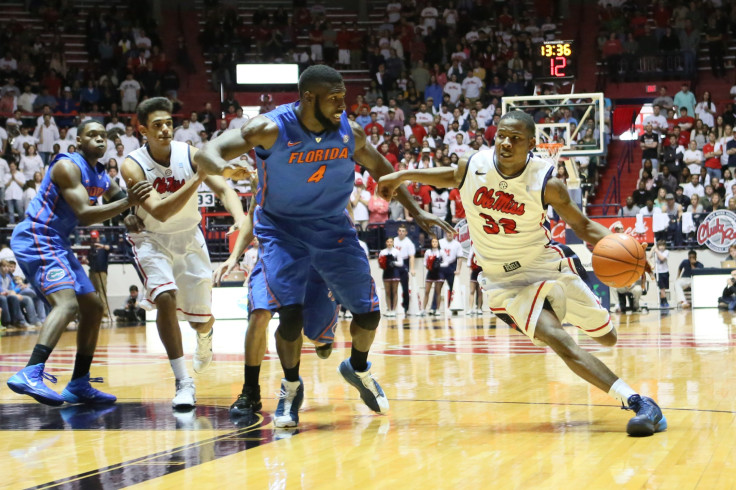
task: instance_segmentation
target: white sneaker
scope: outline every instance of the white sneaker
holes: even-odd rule
[[[344,318],[347,319],[352,319],[353,317],[352,313],[348,310],[344,313]]]
[[[202,373],[210,364],[213,357],[212,345],[213,329],[211,329],[208,335],[204,337],[200,336],[199,333],[196,334],[197,340],[196,348],[193,359],[193,368],[196,373]]]
[[[195,389],[194,380],[190,377],[189,377],[176,381],[176,394],[172,401],[172,407],[175,409],[187,407],[194,407],[196,403]]]

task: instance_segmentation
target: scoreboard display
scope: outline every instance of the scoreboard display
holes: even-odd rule
[[[534,80],[546,81],[572,79],[576,78],[576,65],[575,63],[576,53],[573,41],[554,40],[537,43],[534,46],[533,61],[533,74]]]

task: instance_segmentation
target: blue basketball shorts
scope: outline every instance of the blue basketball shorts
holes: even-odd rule
[[[271,216],[258,206],[254,216],[254,231],[260,242],[259,259],[264,273],[267,290],[276,307],[294,304],[304,304],[309,282],[310,270],[314,268],[340,304],[355,314],[379,311],[379,301],[374,280],[371,276],[369,262],[358,240],[357,233],[348,214],[311,220],[293,220]]]
[[[74,289],[77,296],[96,292],[84,269],[72,250],[67,240],[55,234],[47,228],[30,221],[25,220],[14,228],[11,240],[11,248],[21,269],[29,282],[40,295],[46,296],[57,291],[65,289]]]
[[[304,334],[312,340],[324,343],[332,343],[334,339],[334,334],[339,312],[339,307],[326,284],[313,268],[309,275],[309,280],[303,308],[304,327]],[[266,283],[261,262],[259,259],[251,272],[248,282],[248,307],[249,315],[253,310],[262,309],[269,310],[273,313],[278,310],[277,304],[271,296]]]

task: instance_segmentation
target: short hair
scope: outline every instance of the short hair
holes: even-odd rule
[[[505,114],[500,118],[499,123],[505,120],[513,120],[521,122],[524,126],[528,133],[530,137],[534,137],[536,133],[535,132],[536,125],[532,116],[525,112],[520,110],[511,110]]]
[[[100,122],[93,119],[88,119],[83,122],[77,126],[77,133],[80,137],[85,132],[87,127],[91,124],[99,124],[104,127]]]
[[[303,96],[306,91],[314,91],[315,87],[323,85],[332,85],[343,84],[344,82],[342,75],[336,70],[326,65],[313,65],[304,70],[299,79],[298,88],[300,96]]]
[[[129,289],[129,292],[138,291],[138,287],[135,285],[131,285]]]
[[[402,229],[407,230],[407,226],[404,224],[400,224],[397,229]]]
[[[164,97],[155,97],[143,101],[139,104],[136,113],[140,125],[147,126],[149,116],[152,112],[159,111],[164,111],[169,113],[173,113],[173,105],[171,101]]]
[[[691,256],[697,257],[697,252],[694,250],[689,250],[688,253],[688,257],[692,257]]]

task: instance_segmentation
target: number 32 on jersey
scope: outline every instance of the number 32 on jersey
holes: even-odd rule
[[[504,234],[517,234],[516,227],[516,222],[512,219],[506,218],[502,218],[497,221],[489,215],[484,213],[479,213],[479,216],[484,219],[486,223],[483,227],[483,230],[488,234],[496,235],[503,229]]]

